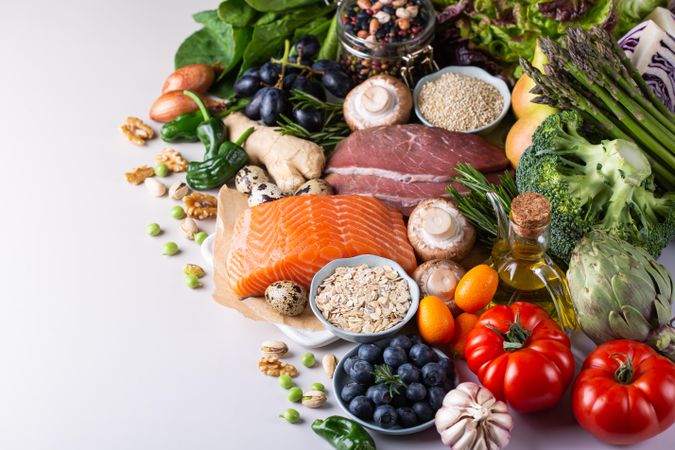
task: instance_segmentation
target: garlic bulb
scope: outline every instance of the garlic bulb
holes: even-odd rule
[[[435,423],[443,444],[454,450],[499,450],[507,446],[510,440],[513,422],[505,403],[497,400],[489,390],[471,382],[466,382],[459,385],[445,396],[442,406],[436,414]]]

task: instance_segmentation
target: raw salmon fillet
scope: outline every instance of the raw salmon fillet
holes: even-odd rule
[[[231,286],[235,294],[240,297],[261,296],[269,284],[282,280],[292,280],[308,288],[315,273],[329,262],[337,258],[350,257],[362,254],[374,254],[397,261],[409,274],[417,267],[413,249],[408,241],[405,224],[400,213],[377,199],[358,195],[311,195],[289,197],[259,205],[248,209],[239,216],[235,224],[230,252],[226,263]]]

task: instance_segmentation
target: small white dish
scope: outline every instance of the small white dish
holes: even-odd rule
[[[431,127],[435,126],[424,117],[420,110],[418,102],[419,95],[424,84],[435,80],[439,78],[444,74],[449,72],[480,79],[494,86],[500,93],[504,101],[503,107],[501,112],[494,121],[482,127],[472,130],[464,131],[467,133],[478,133],[485,134],[490,132],[501,122],[508,112],[511,104],[511,94],[509,89],[505,82],[501,79],[488,73],[488,72],[481,68],[473,66],[448,66],[438,71],[426,76],[419,80],[414,89],[413,93],[415,112],[420,121],[426,125]]]
[[[399,264],[392,260],[371,254],[366,254],[358,256],[333,260],[316,273],[312,280],[309,293],[309,302],[313,312],[320,322],[331,332],[338,337],[351,342],[360,343],[369,343],[392,337],[414,317],[419,305],[420,293],[418,285],[405,271]],[[379,266],[389,266],[396,270],[408,284],[411,297],[411,305],[402,321],[392,327],[378,333],[353,333],[335,326],[325,319],[316,305],[316,297],[318,288],[325,279],[334,273],[337,267],[353,267],[364,264],[370,267]]]

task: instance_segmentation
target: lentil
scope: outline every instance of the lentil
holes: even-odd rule
[[[462,132],[475,130],[489,124],[495,120],[502,110],[504,102],[503,97],[495,87],[480,79],[453,73],[445,73],[436,80],[424,84],[419,94],[419,106],[423,117],[435,126],[449,130]]]

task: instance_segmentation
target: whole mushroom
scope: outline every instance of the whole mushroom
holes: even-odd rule
[[[284,196],[278,186],[270,182],[263,182],[253,186],[252,190],[248,199],[249,208],[263,203],[280,199]]]
[[[288,316],[296,316],[303,313],[308,303],[307,293],[303,287],[292,281],[285,280],[275,282],[269,285],[265,291],[265,298],[268,304],[280,314]]]
[[[250,194],[254,186],[261,183],[270,181],[263,168],[253,165],[246,165],[238,171],[235,177],[235,187],[238,192],[245,194]]]
[[[475,244],[476,236],[475,228],[462,214],[450,200],[439,197],[434,197],[420,202],[410,215],[408,225],[408,237],[412,246],[421,259],[425,261],[436,259],[461,260],[469,253]]]
[[[389,125],[407,123],[412,110],[413,100],[409,89],[401,80],[389,75],[377,75],[368,79],[351,90],[345,99],[343,109],[345,121],[352,130],[358,130],[383,125]]]
[[[333,191],[332,187],[323,179],[313,179],[308,181],[302,185],[295,191],[294,195],[298,196],[305,195],[332,195]]]
[[[425,262],[416,268],[413,276],[424,296],[430,295],[438,297],[446,303],[454,315],[462,313],[454,301],[454,296],[455,290],[459,281],[466,272],[464,268],[458,264],[449,260],[436,259]]]

